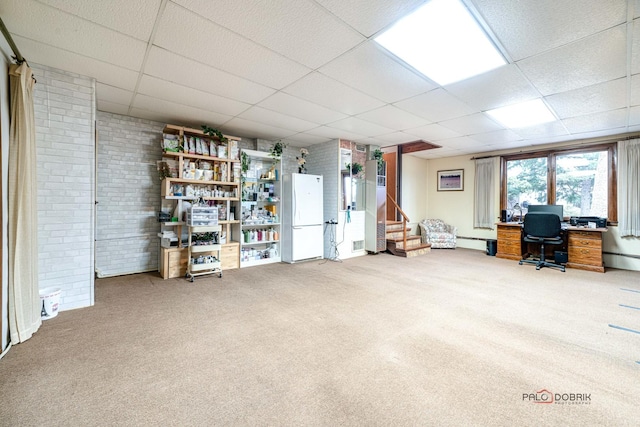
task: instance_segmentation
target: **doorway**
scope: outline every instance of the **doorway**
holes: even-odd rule
[[[399,192],[399,182],[397,178],[398,177],[397,146],[396,151],[383,153],[383,159],[386,163],[386,185],[387,199],[391,198],[393,200],[401,207],[401,203],[398,196]],[[389,221],[393,221],[397,220],[397,215],[395,207],[393,204],[386,202],[386,219]]]

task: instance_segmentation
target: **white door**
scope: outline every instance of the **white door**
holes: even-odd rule
[[[293,208],[292,217],[293,215],[292,226],[319,225],[323,224],[323,177],[318,175],[296,174],[292,174]]]
[[[292,261],[297,261],[306,259],[322,257],[324,252],[323,229],[322,224],[318,225],[299,227],[294,226],[292,229]]]

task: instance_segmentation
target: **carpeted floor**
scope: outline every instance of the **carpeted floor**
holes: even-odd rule
[[[568,269],[564,273],[486,256],[482,251],[437,249],[422,257],[406,259],[380,254],[338,262],[316,261],[294,265],[278,264],[224,272],[224,278],[202,277],[191,283],[183,279],[163,280],[155,273],[96,280],[96,306],[65,312],[46,322],[30,341],[13,347],[0,362],[0,426],[73,425],[336,425],[530,426],[640,425],[640,333],[640,288],[640,272],[609,270],[603,274]],[[551,404],[533,402],[535,398],[556,400]]]

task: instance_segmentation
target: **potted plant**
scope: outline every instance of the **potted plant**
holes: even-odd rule
[[[276,160],[280,160],[282,156],[284,149],[285,147],[286,149],[286,144],[284,143],[280,140],[276,141],[276,143],[275,141],[270,150],[269,155]]]
[[[353,176],[357,175],[363,170],[363,166],[360,164],[356,162],[352,163],[354,164],[347,164],[347,169],[350,169],[351,171]]]
[[[383,154],[384,154],[381,149],[377,148],[373,151],[372,155],[372,159],[376,160],[377,162],[377,167],[378,175],[383,175],[384,169],[384,165]]]

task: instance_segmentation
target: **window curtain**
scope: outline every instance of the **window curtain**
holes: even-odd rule
[[[640,139],[625,141],[618,141],[618,209],[619,231],[621,237],[629,236],[640,237]]]
[[[33,92],[35,84],[31,70],[25,62],[19,65],[12,64],[9,69],[10,91],[10,116],[8,202],[8,252],[9,264],[8,269],[9,291],[9,329],[12,344],[23,342],[31,337],[38,330],[42,323],[38,279],[37,210],[36,149]]]
[[[476,159],[475,164],[475,197],[474,220],[474,228],[482,228],[493,229],[496,221],[495,200],[496,174],[498,166],[498,157],[490,157],[492,158]]]

